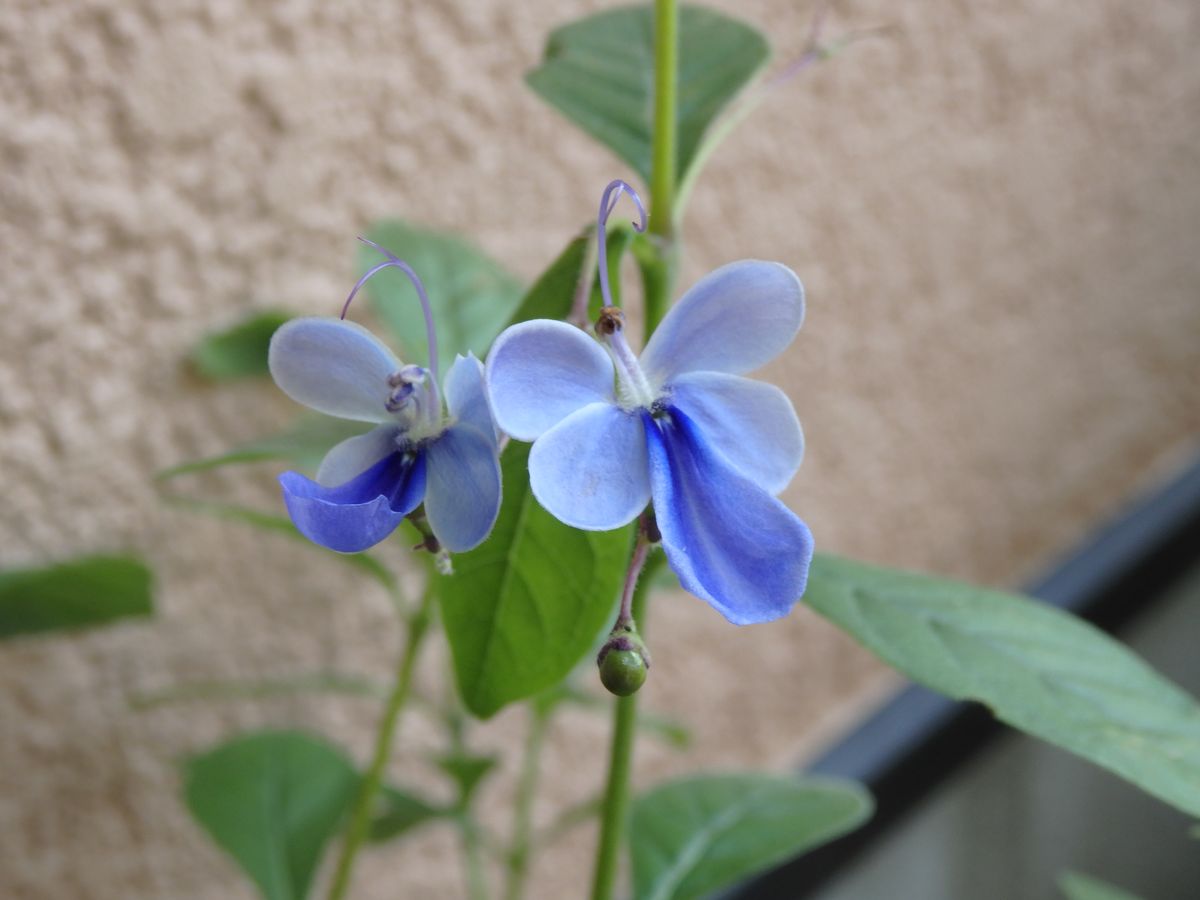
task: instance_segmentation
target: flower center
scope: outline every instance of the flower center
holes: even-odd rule
[[[441,423],[440,398],[434,381],[429,370],[409,363],[387,377],[387,383],[391,390],[385,402],[386,410],[393,415],[407,439],[415,442],[434,434],[439,430]]]
[[[616,306],[607,306],[602,309],[595,326],[595,331],[608,351],[617,371],[617,394],[620,405],[627,410],[642,408],[649,410],[653,408],[659,397],[650,384],[637,359],[624,336],[624,313]]]

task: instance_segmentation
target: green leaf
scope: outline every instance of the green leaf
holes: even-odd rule
[[[270,340],[276,329],[291,318],[291,314],[280,311],[264,311],[251,314],[237,324],[227,329],[209,334],[192,350],[189,360],[195,372],[202,377],[214,381],[224,381],[268,374],[267,353]]]
[[[453,234],[428,230],[395,220],[376,223],[366,236],[406,261],[421,278],[430,300],[436,325],[441,372],[438,377],[444,377],[456,354],[472,352],[482,360],[493,338],[499,333],[521,301],[522,286],[509,272],[473,245]],[[368,286],[373,308],[395,337],[400,357],[407,362],[428,361],[425,320],[415,290],[405,274],[390,268],[373,277]],[[364,272],[384,259],[377,250],[364,246],[359,252],[359,270]]]
[[[185,792],[188,809],[210,836],[238,862],[268,900],[303,900],[324,849],[351,804],[361,779],[341,750],[301,732],[273,731],[241,736],[187,762]]]
[[[461,806],[465,808],[469,805],[471,797],[485,778],[494,771],[499,762],[498,757],[491,755],[478,755],[467,753],[449,753],[436,758],[435,762],[456,784]]]
[[[547,40],[542,64],[525,76],[532,89],[574,123],[609,148],[637,171],[646,184],[651,180],[651,139],[653,127],[653,7],[647,4],[600,12],[554,30]],[[684,5],[679,12],[680,58],[677,123],[677,179],[683,181],[695,159],[706,130],[733,98],[766,65],[771,51],[765,38],[752,27],[705,8]]]
[[[452,653],[459,690],[466,706],[477,716],[487,718],[508,703],[536,694],[561,681],[590,649],[613,618],[631,546],[632,527],[606,532],[578,531],[560,523],[538,504],[527,483],[528,444],[510,443],[502,458],[504,502],[492,535],[480,548],[454,557],[455,575],[439,578],[435,584]]]
[[[811,569],[805,601],[910,678],[953,698],[982,701],[1004,722],[1073,752],[1121,776],[1146,791],[1188,813],[1200,815],[1200,706],[1185,692],[1161,676],[1124,646],[1088,623],[1052,607],[1022,597],[915,574],[887,570],[829,556],[818,556]]]
[[[447,816],[450,812],[443,808],[436,806],[412,793],[389,786],[384,786],[379,795],[380,809],[370,824],[369,839],[374,842],[382,842],[394,839],[421,825],[433,820]]]
[[[124,618],[149,616],[153,613],[152,576],[146,565],[136,558],[124,556],[97,556],[68,561],[44,567],[0,571],[0,638],[76,629],[101,625]]]
[[[1140,900],[1137,896],[1124,890],[1077,872],[1066,871],[1058,879],[1058,885],[1066,900]]]
[[[508,325],[539,318],[564,320],[569,316],[586,266],[594,270],[596,265],[595,250],[591,245],[595,229],[589,226],[582,234],[573,239],[554,261],[539,277],[524,295],[519,306],[510,319]],[[630,226],[618,223],[608,228],[606,246],[610,284],[615,304],[620,305],[620,290],[619,267],[624,254],[630,245],[634,232]],[[589,296],[589,318],[594,321],[602,304],[598,273],[593,275]]]
[[[368,423],[354,422],[318,415],[305,415],[284,431],[242,444],[227,453],[183,463],[161,471],[156,476],[160,481],[224,466],[274,460],[284,462],[304,471],[314,472],[330,448],[345,439],[363,433],[373,427]]]
[[[870,816],[873,806],[870,796],[855,783],[747,773],[690,777],[667,783],[638,797],[633,805],[629,835],[632,857],[635,900],[689,900],[715,891],[829,841],[855,828]]]
[[[509,321],[509,325],[538,318],[565,319],[569,315],[586,260],[590,231],[573,239],[554,261],[538,278],[525,294]]]

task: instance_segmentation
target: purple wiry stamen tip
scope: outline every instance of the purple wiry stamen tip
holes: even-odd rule
[[[647,227],[647,215],[639,195],[629,184],[617,178],[608,184],[602,193],[597,221],[597,232],[598,270],[603,301],[606,306],[614,306],[609,285],[606,246],[606,224],[622,194],[628,195],[636,206],[639,214],[639,221],[631,223],[637,232],[644,233]]]
[[[431,305],[421,280],[410,266],[396,255],[380,245],[360,235],[358,240],[385,255],[387,260],[372,267],[356,282],[343,305],[340,318],[344,319],[353,300],[363,285],[379,272],[387,268],[396,268],[402,271],[412,282],[417,293],[425,317],[429,358],[429,370],[436,375],[438,368],[436,333]]]

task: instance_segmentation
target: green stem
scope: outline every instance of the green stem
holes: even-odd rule
[[[518,787],[514,810],[513,837],[507,860],[508,867],[504,897],[508,900],[518,900],[522,895],[530,861],[532,845],[532,818],[533,804],[540,768],[540,758],[548,721],[547,712],[538,702],[530,705],[530,723],[525,745],[522,773]]]
[[[651,207],[649,233],[663,237],[670,237],[674,231],[674,199],[676,183],[676,140],[678,73],[678,12],[675,0],[655,0],[655,75],[654,130],[652,138]]]
[[[433,608],[432,590],[426,588],[420,609],[409,619],[406,644],[402,654],[395,684],[392,690],[378,731],[372,760],[360,786],[328,896],[329,900],[341,900],[346,896],[354,861],[368,833],[374,804],[390,754],[400,714],[410,695],[413,674],[420,647],[431,623]]]
[[[614,895],[619,872],[620,849],[623,843],[629,804],[629,792],[634,740],[637,728],[637,693],[615,700],[608,779],[602,807],[601,832],[597,852],[591,900],[610,900]],[[646,601],[649,591],[650,579],[644,576],[635,587],[632,604],[633,620],[639,623],[639,629],[644,638]]]
[[[464,857],[466,862],[469,900],[487,900],[488,891],[483,862],[483,843],[479,826],[470,814],[465,809],[460,815],[458,823],[462,840]]]
[[[652,140],[651,201],[649,220],[650,255],[640,260],[644,291],[645,313],[645,338],[649,338],[665,314],[672,293],[677,257],[675,237],[676,232],[678,59],[678,12],[675,0],[655,0],[655,79],[654,124]]]

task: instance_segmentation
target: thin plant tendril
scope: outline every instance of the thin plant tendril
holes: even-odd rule
[[[402,271],[413,284],[421,304],[425,320],[429,362],[429,368],[436,381],[438,374],[438,357],[435,326],[430,303],[422,282],[413,269],[405,262],[385,248],[366,238],[359,235],[358,240],[385,255],[388,260],[372,267],[354,285],[343,306],[340,318],[345,319],[351,303],[361,288],[377,273],[387,268],[396,268]]]

